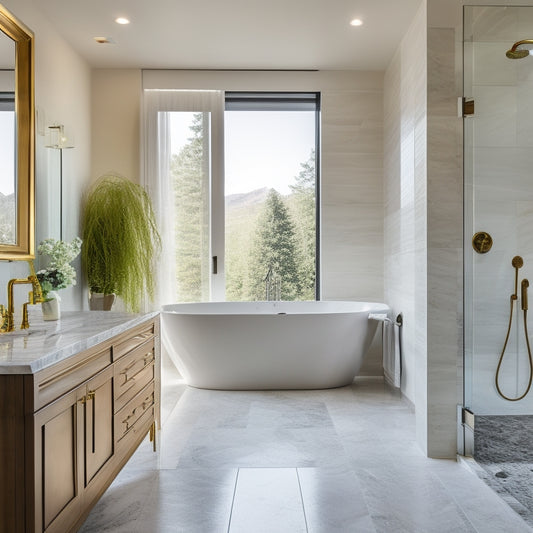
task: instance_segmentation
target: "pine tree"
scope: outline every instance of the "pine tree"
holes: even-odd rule
[[[316,266],[316,176],[315,151],[313,150],[308,160],[301,164],[301,170],[295,178],[295,184],[289,186],[292,192],[292,204],[293,218],[296,222],[296,235],[301,259],[300,268],[300,277],[302,288],[301,300],[315,300]]]
[[[280,194],[276,190],[271,189],[258,220],[250,256],[247,300],[265,300],[265,278],[270,268],[281,280],[281,300],[294,300],[299,298],[302,290],[299,274],[298,250],[293,222]]]
[[[171,170],[174,180],[175,210],[176,264],[177,290],[178,301],[207,301],[209,297],[209,214],[204,206],[209,205],[208,197],[209,191],[208,173],[203,170],[204,152],[204,116],[201,112],[193,115],[193,121],[190,128],[192,136],[178,154],[173,156],[171,163]]]

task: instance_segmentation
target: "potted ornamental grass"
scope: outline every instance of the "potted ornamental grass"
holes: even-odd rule
[[[143,296],[147,294],[153,300],[155,283],[154,270],[154,261],[161,249],[161,241],[150,199],[144,188],[120,175],[110,173],[102,176],[91,186],[86,196],[82,219],[83,236],[82,263],[86,275],[90,293],[89,301],[91,310],[101,309],[110,310],[116,294],[120,297],[129,311],[139,312]]]
[[[49,260],[46,268],[39,270],[36,274],[41,287],[42,295],[44,300],[41,304],[44,320],[56,320],[60,318],[60,307],[59,303],[61,299],[57,293],[58,290],[66,288],[72,285],[76,285],[76,271],[71,263],[80,253],[82,242],[80,238],[76,237],[70,243],[52,238],[46,239],[40,243],[37,249],[39,255],[48,256]]]

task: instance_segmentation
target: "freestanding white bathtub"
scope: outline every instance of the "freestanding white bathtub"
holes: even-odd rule
[[[164,345],[175,365],[188,384],[198,388],[236,390],[317,389],[339,387],[351,383],[358,372],[376,330],[377,322],[368,318],[369,313],[389,313],[388,305],[377,303],[328,301],[306,302],[277,302],[220,302],[165,305],[162,310],[162,336]]]

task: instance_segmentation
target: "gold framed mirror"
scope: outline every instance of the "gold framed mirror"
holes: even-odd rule
[[[11,151],[0,156],[3,160],[0,178],[0,260],[22,260],[34,257],[35,204],[34,191],[34,66],[33,33],[3,7],[0,5],[0,117],[0,139],[3,147],[9,146]]]

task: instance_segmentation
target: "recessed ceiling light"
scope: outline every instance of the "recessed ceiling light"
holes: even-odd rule
[[[94,40],[99,44],[115,44],[115,41],[110,37],[94,37]]]
[[[356,19],[358,18],[351,20],[350,25],[355,26],[359,26],[363,25],[363,21],[360,19]]]
[[[124,17],[119,17],[115,19],[115,22],[118,24],[125,25],[130,23],[130,20]]]

